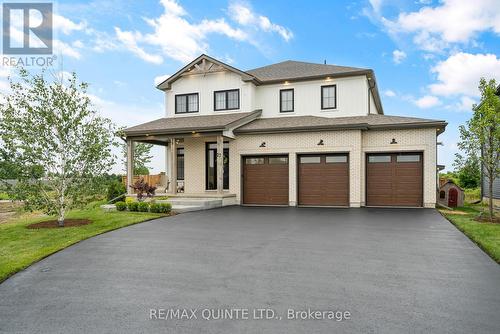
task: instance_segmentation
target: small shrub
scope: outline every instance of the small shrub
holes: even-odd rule
[[[172,208],[172,204],[170,203],[160,203],[158,204],[160,207],[160,213],[170,213]]]
[[[155,213],[161,213],[161,205],[158,203],[151,203],[149,208],[150,212]]]
[[[168,200],[169,198],[169,196],[159,196],[155,197],[155,200]]]
[[[122,183],[115,180],[109,183],[107,191],[107,200],[111,202],[111,203],[119,201],[121,199],[115,199],[118,197],[126,193],[126,189],[124,185]],[[112,202],[110,201],[115,200]]]
[[[126,197],[125,200],[125,202],[127,205],[132,202],[135,202],[135,198],[131,197]]]
[[[121,201],[120,202],[116,202],[115,205],[116,205],[116,209],[119,211],[125,211],[127,208],[127,204],[125,202]]]
[[[141,212],[148,212],[149,210],[149,203],[145,202],[139,202],[138,205],[138,211]]]
[[[129,211],[135,212],[138,211],[138,207],[139,203],[137,202],[129,202],[127,205]]]
[[[155,193],[156,187],[150,185],[142,179],[140,179],[130,186],[136,193],[137,199],[138,201],[142,201],[144,197],[153,197]]]

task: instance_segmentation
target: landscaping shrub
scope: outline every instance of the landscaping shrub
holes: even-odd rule
[[[117,199],[115,198],[126,193],[126,189],[124,185],[120,182],[115,180],[109,183],[107,191],[107,200],[112,203],[116,202],[120,200],[119,198]],[[114,198],[115,200],[111,202]]]
[[[142,201],[145,197],[153,197],[155,193],[156,187],[150,185],[142,179],[141,179],[137,181],[132,185],[131,184],[131,188],[133,188],[136,193],[137,199],[138,201]]]
[[[145,202],[139,202],[138,205],[138,211],[141,212],[148,212],[149,210],[149,203]]]
[[[125,200],[125,202],[127,205],[132,202],[135,202],[135,198],[131,197],[126,197]]]
[[[138,207],[139,203],[137,202],[129,202],[127,205],[129,211],[135,212],[133,211],[138,211]]]
[[[160,213],[161,211],[161,205],[158,203],[151,203],[149,207],[150,212],[155,213]]]
[[[115,205],[116,205],[116,209],[119,211],[125,211],[127,208],[127,204],[125,202],[121,201],[120,202],[116,202]]]
[[[160,207],[160,213],[170,213],[172,208],[172,204],[170,203],[160,203],[158,204]]]

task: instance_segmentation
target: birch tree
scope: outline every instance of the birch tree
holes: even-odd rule
[[[460,126],[460,141],[457,146],[469,156],[475,156],[479,157],[484,175],[488,182],[487,195],[489,199],[488,205],[489,209],[489,217],[493,222],[493,181],[500,176],[500,99],[496,94],[497,84],[495,80],[491,80],[487,81],[481,77],[479,88],[481,95],[481,103],[473,106],[473,117],[464,125]]]
[[[56,215],[59,225],[63,226],[68,210],[83,205],[99,188],[99,180],[112,166],[114,159],[111,149],[114,142],[114,127],[110,120],[99,116],[87,94],[88,83],[78,82],[75,72],[68,78],[54,76],[50,79],[46,71],[36,74],[31,74],[20,68],[16,82],[9,78],[11,93],[4,96],[0,105],[0,144],[1,156],[8,160],[6,164],[13,164],[17,166],[17,184],[9,190],[15,199],[23,200],[27,209],[39,209],[50,215]]]

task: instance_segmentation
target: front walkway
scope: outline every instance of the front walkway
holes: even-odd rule
[[[89,239],[51,256],[0,284],[0,332],[31,332],[49,333],[70,332],[105,333],[152,332],[193,333],[242,333],[251,332],[284,333],[424,333],[500,333],[500,319],[497,314],[500,307],[500,267],[434,210],[412,209],[320,209],[237,207],[237,206],[185,214],[135,225]],[[271,308],[282,320],[173,320],[149,320],[150,309],[157,308],[211,308]],[[308,309],[349,311],[352,319],[341,322],[330,320],[286,320],[287,309],[304,310]]]

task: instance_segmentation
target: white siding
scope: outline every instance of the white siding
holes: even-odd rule
[[[170,117],[218,114],[241,111],[245,112],[262,109],[262,117],[298,116],[311,115],[325,117],[339,117],[363,115],[368,115],[368,89],[367,80],[365,76],[308,81],[256,86],[252,83],[242,81],[240,76],[231,72],[226,71],[222,72],[212,73],[204,75],[190,75],[182,77],[173,83],[171,89],[166,92],[166,116]],[[231,89],[240,89],[240,110],[214,111],[213,100],[214,91]],[[199,93],[199,113],[175,114],[175,94]],[[337,109],[321,110],[321,85],[337,85],[336,91],[337,95]],[[294,88],[294,112],[280,113],[279,108],[279,90]]]
[[[223,72],[210,73],[205,75],[195,75],[185,76],[179,79],[172,84],[172,88],[166,92],[166,117],[187,115],[187,116],[216,114],[243,111],[245,112],[253,110],[253,97],[255,88],[252,83],[243,82],[240,76],[231,72],[225,71]],[[240,109],[227,111],[214,111],[214,91],[225,90],[231,89],[240,89]],[[180,94],[188,94],[191,93],[199,93],[199,113],[175,114],[175,95]]]
[[[291,82],[287,84],[262,85],[256,87],[256,107],[263,110],[262,117],[266,118],[284,116],[299,116],[310,115],[324,117],[339,117],[363,115],[368,115],[368,108],[367,81],[365,76],[342,78],[327,80],[322,80],[295,82]],[[337,109],[321,110],[321,85],[337,85]],[[279,93],[280,89],[290,89],[294,88],[294,112],[282,113],[279,112]]]

